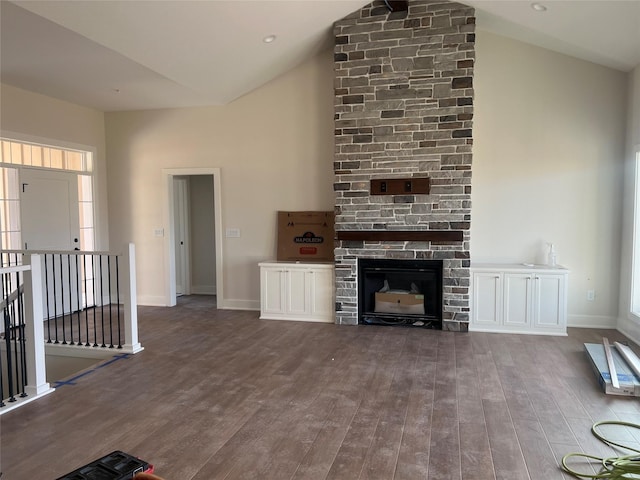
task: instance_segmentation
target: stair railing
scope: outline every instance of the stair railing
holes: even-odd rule
[[[0,323],[0,374],[3,378],[0,387],[0,414],[5,413],[9,404],[34,395],[40,396],[51,389],[45,381],[46,376],[45,353],[56,355],[95,358],[108,358],[118,353],[135,354],[143,349],[138,340],[136,283],[135,268],[135,249],[133,244],[128,244],[122,253],[67,251],[2,251],[0,269],[2,284],[0,307],[4,321]]]
[[[33,322],[33,318],[42,318],[42,301],[40,256],[35,254],[23,259],[23,263],[0,267],[0,278],[2,297],[2,340],[0,348],[0,415],[30,401],[54,391],[46,381],[46,374],[43,321]]]

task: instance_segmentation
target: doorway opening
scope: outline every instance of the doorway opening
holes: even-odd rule
[[[180,168],[178,169],[163,169],[164,191],[165,199],[163,203],[165,236],[164,246],[166,263],[168,270],[165,287],[166,306],[175,306],[179,295],[215,295],[218,308],[224,308],[223,293],[222,256],[222,221],[220,168]]]

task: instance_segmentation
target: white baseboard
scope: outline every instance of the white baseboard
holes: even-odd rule
[[[245,310],[260,311],[260,300],[252,300],[230,299],[225,299],[221,302],[218,298],[218,309],[241,310]]]
[[[581,315],[569,314],[567,320],[568,327],[585,328],[592,328],[615,329],[617,325],[617,319],[613,317],[593,315]]]
[[[144,295],[137,295],[137,304],[141,306],[167,306],[166,299],[164,296]]]
[[[567,332],[540,329],[542,330],[529,329],[517,328],[494,328],[490,327],[488,328],[480,326],[475,326],[471,324],[469,326],[469,332],[489,333],[506,334],[515,334],[534,335],[557,336],[567,336]]]
[[[192,285],[191,288],[191,292],[192,294],[203,295],[216,295],[216,286],[214,285]]]
[[[619,331],[640,346],[640,325],[628,319],[622,318],[618,318],[617,330]]]

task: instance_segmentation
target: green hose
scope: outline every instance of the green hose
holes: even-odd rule
[[[620,421],[602,421],[594,424],[591,429],[594,436],[607,445],[618,447],[635,452],[637,454],[616,457],[602,458],[591,455],[580,453],[569,453],[562,458],[562,467],[564,471],[580,479],[606,479],[617,480],[640,479],[640,450],[607,439],[596,430],[600,425],[614,425],[630,427],[640,430],[640,425],[632,423]],[[575,471],[567,466],[567,460],[573,457],[577,457],[595,460],[602,465],[601,469],[597,474],[583,473]]]

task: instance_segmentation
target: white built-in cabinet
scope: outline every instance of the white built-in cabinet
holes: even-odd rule
[[[471,266],[472,284],[470,331],[479,331],[513,333],[566,335],[567,311],[567,286],[569,270],[560,267],[521,265],[479,264]]]
[[[260,271],[261,299],[261,319],[292,320],[335,323],[334,283],[334,265],[327,263],[269,262],[259,263]]]

